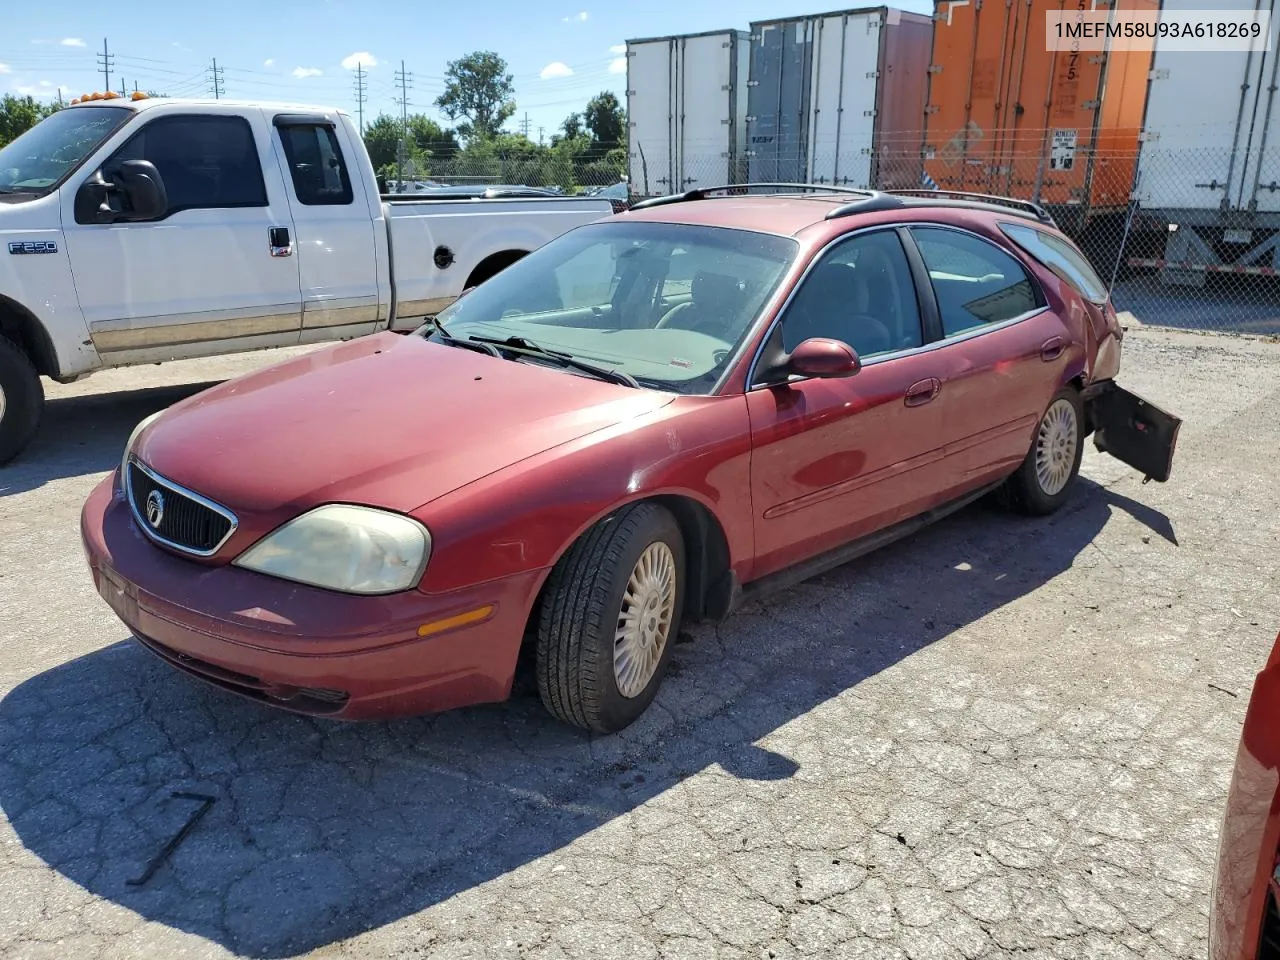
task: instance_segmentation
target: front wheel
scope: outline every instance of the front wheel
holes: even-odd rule
[[[1066,500],[1077,478],[1083,451],[1083,409],[1079,394],[1073,387],[1065,387],[1055,395],[1042,416],[1030,449],[1019,470],[1009,477],[1001,491],[1003,501],[1011,508],[1030,515],[1047,515],[1059,509]]]
[[[655,504],[642,503],[625,507],[586,532],[558,563],[551,574],[538,618],[536,637],[536,670],[540,696],[547,709],[558,719],[594,732],[611,734],[631,724],[647,709],[664,677],[681,619],[685,579],[685,554],[683,536],[672,514]]]
[[[19,455],[35,436],[44,406],[43,388],[38,374],[24,352],[10,340],[0,335],[0,466]]]

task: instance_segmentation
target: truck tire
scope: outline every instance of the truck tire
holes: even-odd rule
[[[1028,454],[1016,472],[1010,476],[999,490],[999,498],[1005,506],[1018,512],[1034,516],[1043,516],[1053,513],[1065,503],[1078,476],[1086,431],[1080,394],[1073,386],[1063,388],[1052,398],[1038,425]]]
[[[26,355],[15,343],[0,335],[0,465],[7,463],[23,451],[36,434],[44,404],[44,392],[38,373]]]
[[[550,713],[565,722],[599,734],[619,731],[636,720],[650,705],[665,675],[680,624],[685,587],[685,547],[680,527],[669,511],[650,502],[626,506],[587,531],[559,561],[550,576],[536,623],[536,672],[540,697]]]

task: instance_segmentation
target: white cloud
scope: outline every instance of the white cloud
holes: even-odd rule
[[[85,47],[86,45],[84,40],[79,38],[65,38],[60,41],[60,45],[68,47]]]
[[[623,56],[627,51],[626,43],[613,45],[609,49],[609,53],[615,56]]]
[[[268,59],[264,61],[263,65],[265,68],[269,68],[273,67],[275,63],[275,59]]]
[[[625,57],[618,57],[609,63],[608,72],[611,74],[625,74],[627,71],[627,61]]]
[[[0,62],[0,74],[7,74],[12,72],[12,68],[7,64]]]
[[[189,47],[175,40],[172,44],[173,47],[179,50],[186,52],[190,51]]]
[[[14,88],[19,96],[36,96],[43,92],[40,87],[32,85],[18,85]]]
[[[315,68],[311,68],[297,67],[292,71],[292,75],[296,78],[301,79],[320,76],[322,75],[322,70]]]
[[[589,17],[588,12],[583,11],[574,15],[563,17],[562,22],[568,23],[583,22],[587,21]]]
[[[564,63],[558,61],[550,63],[540,71],[540,78],[544,80],[553,79],[565,78],[573,75],[574,71]]]
[[[344,69],[351,70],[355,70],[358,65],[363,65],[364,68],[376,67],[379,62],[372,54],[366,51],[359,51],[352,54],[342,60],[341,65]]]

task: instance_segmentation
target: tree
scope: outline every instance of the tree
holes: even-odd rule
[[[585,132],[582,113],[571,113],[561,124],[559,134],[553,135],[552,140],[552,147],[563,141],[575,141],[583,137]]]
[[[400,123],[385,114],[379,116],[365,128],[364,142],[372,163],[376,170],[389,165],[395,165],[398,148],[401,138]]]
[[[56,103],[42,104],[30,96],[20,97],[5,95],[0,102],[0,147],[15,139],[41,120],[59,110],[60,106]]]
[[[452,120],[464,119],[456,128],[465,139],[493,137],[498,133],[505,122],[515,111],[513,76],[507,70],[507,63],[495,53],[488,51],[479,51],[448,63],[445,75],[445,90],[434,103]]]
[[[425,115],[418,114],[408,117],[408,129],[409,137],[413,144],[424,157],[441,160],[448,160],[455,156],[461,148],[454,130],[443,128],[437,123]]]
[[[592,98],[588,103],[582,115],[582,120],[593,141],[593,154],[602,156],[623,143],[625,138],[625,114],[615,94],[605,91]]]

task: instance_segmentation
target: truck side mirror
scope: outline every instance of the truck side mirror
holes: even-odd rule
[[[77,223],[92,224],[104,224],[134,220],[153,220],[163,215],[168,210],[168,200],[162,179],[153,163],[141,160],[130,160],[122,162],[107,180],[100,170],[84,182],[77,192],[75,200],[75,218]]]
[[[131,220],[151,220],[162,216],[168,209],[168,198],[162,178],[154,164],[144,160],[130,160],[122,162],[115,178],[126,198],[124,217]]]

